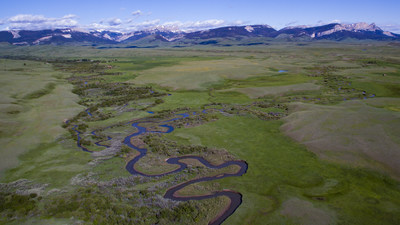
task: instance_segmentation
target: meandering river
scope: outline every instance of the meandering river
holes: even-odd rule
[[[212,164],[201,156],[191,156],[193,155],[169,158],[166,162],[170,164],[174,164],[180,166],[177,169],[167,172],[159,174],[152,174],[152,175],[144,173],[135,169],[135,164],[148,153],[146,148],[141,148],[132,144],[131,139],[134,137],[142,135],[149,132],[156,133],[169,133],[174,131],[174,127],[166,123],[191,116],[190,113],[176,114],[177,117],[164,121],[159,122],[159,127],[167,128],[167,131],[147,131],[146,127],[139,125],[141,124],[150,123],[154,123],[154,121],[129,122],[138,131],[125,137],[123,143],[129,147],[138,151],[140,153],[126,164],[126,170],[133,175],[138,175],[148,177],[152,177],[163,176],[179,172],[185,169],[189,165],[179,160],[186,159],[194,159],[198,161],[208,168],[213,169],[221,169],[233,165],[240,167],[238,171],[234,173],[224,173],[213,176],[204,177],[195,179],[179,184],[168,189],[164,195],[165,198],[177,201],[202,200],[222,196],[227,196],[230,200],[229,206],[223,209],[221,213],[208,224],[215,225],[220,224],[224,221],[231,215],[232,215],[242,202],[242,196],[240,193],[230,190],[226,190],[218,191],[202,195],[192,196],[181,196],[177,194],[178,191],[186,187],[186,186],[201,182],[222,179],[226,177],[241,176],[246,173],[248,166],[245,161],[230,161],[217,165]],[[86,152],[92,152],[80,144],[81,137],[81,133],[76,129],[77,125],[72,128],[77,134],[77,146]],[[100,142],[96,142],[96,145],[105,147],[109,146],[100,144]],[[90,133],[96,135],[95,130]],[[203,110],[202,113],[207,113],[207,110]],[[89,116],[93,116],[88,111],[87,110]],[[109,141],[112,137],[107,137]],[[196,115],[195,111],[192,115]]]

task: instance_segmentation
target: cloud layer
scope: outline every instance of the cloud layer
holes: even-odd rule
[[[142,14],[141,10],[137,10],[131,13],[133,17],[134,16],[138,16],[142,15]]]
[[[71,14],[65,15],[61,17],[47,17],[43,15],[19,14],[9,18],[0,18],[0,30],[31,30],[52,29],[81,28],[89,30],[107,30],[123,32],[127,32],[158,28],[159,29],[179,30],[186,31],[191,31],[214,28],[223,26],[240,25],[245,23],[241,21],[227,21],[219,19],[212,19],[197,21],[168,21],[164,22],[159,19],[146,19],[152,14],[149,12],[142,12],[141,10],[137,10],[130,13],[128,17],[123,19],[115,17],[111,18],[106,18],[90,24],[80,24],[78,21],[78,16]],[[389,24],[378,25],[384,30],[388,30],[396,33],[400,33],[400,24],[395,23]],[[298,24],[298,21],[291,21],[293,22],[286,23],[285,26],[292,26]],[[326,22],[318,21],[316,25],[326,24]],[[335,20],[328,23],[336,22],[340,23],[340,20]]]
[[[99,22],[93,23],[85,27],[87,29],[106,30],[110,30],[126,32],[150,29],[161,29],[178,30],[187,31],[205,29],[213,28],[228,25],[238,25],[243,23],[239,21],[233,22],[227,22],[223,20],[214,19],[199,21],[185,21],[187,22],[175,21],[163,22],[159,19],[140,21],[136,20],[135,18],[131,18],[124,20],[117,18],[112,18],[110,19],[106,19]],[[134,11],[131,15],[138,16],[142,15],[142,12],[138,11]]]
[[[130,17],[125,19],[117,18],[109,18],[98,21],[88,25],[79,24],[77,16],[71,14],[56,18],[48,17],[41,15],[23,14],[19,14],[9,18],[4,19],[0,19],[0,25],[6,30],[30,30],[53,29],[78,28],[84,28],[90,30],[110,30],[124,32],[135,31],[149,29],[156,29],[154,28],[162,29],[183,30],[185,31],[212,28],[228,25],[241,24],[241,21],[233,22],[227,22],[223,20],[216,19],[212,19],[200,21],[173,21],[163,22],[159,19],[147,20],[140,19],[151,13],[144,14],[141,10],[136,10],[131,13]]]
[[[3,24],[8,25],[7,29],[12,30],[33,30],[44,29],[65,28],[69,28],[78,26],[77,16],[72,14],[66,15],[60,18],[51,18],[40,15],[20,14],[4,20]]]
[[[385,31],[387,30],[395,33],[400,34],[400,24],[396,23],[391,24],[381,25],[380,28]]]

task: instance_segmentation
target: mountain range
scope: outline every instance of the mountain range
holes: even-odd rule
[[[400,41],[400,35],[383,30],[374,24],[361,23],[347,24],[332,23],[325,25],[309,27],[305,26],[287,27],[277,30],[267,25],[232,26],[191,32],[174,31],[159,28],[155,29],[125,33],[109,31],[87,31],[80,29],[65,29],[43,30],[30,31],[28,30],[20,30],[0,31],[0,42],[6,42],[15,45],[67,44],[87,44],[96,45],[131,44],[131,47],[152,47],[163,46],[170,43],[176,47],[183,47],[194,44],[207,45],[220,45],[224,46],[237,45],[251,45],[264,44],[268,41],[303,41],[326,40],[336,41],[353,40]]]

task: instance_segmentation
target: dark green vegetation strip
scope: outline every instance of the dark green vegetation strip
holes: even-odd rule
[[[41,97],[48,94],[55,89],[56,85],[55,83],[48,83],[44,88],[33,92],[28,94],[23,97],[23,99],[28,99],[26,100],[39,98]]]
[[[360,89],[365,90],[371,93],[376,93],[377,96],[382,97],[400,97],[400,85],[398,84],[389,83],[375,82],[368,82],[356,81],[354,82],[353,83],[353,87]]]
[[[122,190],[117,187],[110,187],[106,190],[95,187],[82,187],[74,189],[74,192],[64,193],[58,193],[44,199],[36,194],[24,195],[0,192],[0,213],[6,216],[0,219],[0,222],[11,221],[21,217],[29,217],[35,215],[41,215],[42,219],[51,218],[69,218],[74,217],[86,221],[90,221],[90,224],[152,224],[158,222],[165,224],[182,224],[199,222],[208,210],[205,205],[192,202],[187,202],[177,205],[171,202],[164,202],[152,193],[145,191]],[[215,204],[215,200],[207,200],[203,203],[211,204]],[[157,216],[153,216],[156,212]]]
[[[282,75],[266,76],[250,78],[245,80],[227,80],[222,84],[220,84],[213,87],[216,89],[224,89],[232,87],[238,88],[251,87],[256,87],[281,86],[308,82],[312,80],[315,80],[315,78],[310,78],[309,76],[296,74],[297,75],[291,74],[286,74]]]
[[[170,66],[177,65],[184,62],[209,60],[220,59],[220,57],[176,57],[172,56],[170,57],[145,57],[129,58],[113,62],[111,65],[116,67],[117,70],[129,71],[133,70],[134,71],[141,71],[151,69],[157,67],[165,67]]]

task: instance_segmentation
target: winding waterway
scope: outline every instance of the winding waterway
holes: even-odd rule
[[[180,167],[171,171],[159,174],[152,174],[152,175],[144,173],[135,169],[135,164],[147,154],[147,149],[136,146],[131,142],[131,138],[147,133],[170,133],[174,131],[174,127],[166,123],[191,116],[189,113],[183,113],[181,114],[175,114],[180,117],[176,117],[165,121],[160,122],[158,126],[166,128],[168,129],[165,131],[147,131],[146,127],[141,126],[138,124],[153,123],[155,122],[153,121],[130,122],[129,124],[137,129],[137,132],[129,135],[124,138],[123,143],[129,147],[138,151],[140,153],[127,163],[125,168],[130,174],[148,177],[157,177],[177,173],[187,168],[188,165],[180,160],[187,159],[194,159],[198,161],[208,168],[213,169],[221,169],[233,165],[239,166],[241,168],[235,173],[226,173],[205,177],[195,179],[179,184],[168,189],[164,195],[165,198],[177,201],[202,200],[222,196],[228,197],[230,200],[229,206],[224,209],[219,215],[209,222],[209,224],[214,225],[220,224],[224,221],[231,215],[232,215],[242,202],[242,196],[240,193],[230,190],[226,190],[218,191],[202,195],[190,196],[180,196],[177,192],[187,186],[197,183],[221,179],[234,176],[241,176],[246,173],[248,166],[245,161],[229,161],[218,165],[214,165],[202,157],[189,155],[190,156],[184,156],[169,158],[166,162],[170,164],[178,165]],[[81,134],[74,125],[73,129],[77,134],[77,146],[86,152],[92,152],[80,144]],[[110,147],[106,145],[100,144],[101,141],[95,143],[97,146]],[[95,130],[90,133],[96,135]],[[207,113],[207,110],[203,110],[202,113]],[[196,116],[196,111],[191,114]],[[93,116],[88,111],[87,110],[89,116]],[[108,140],[111,140],[111,137],[107,136]]]

